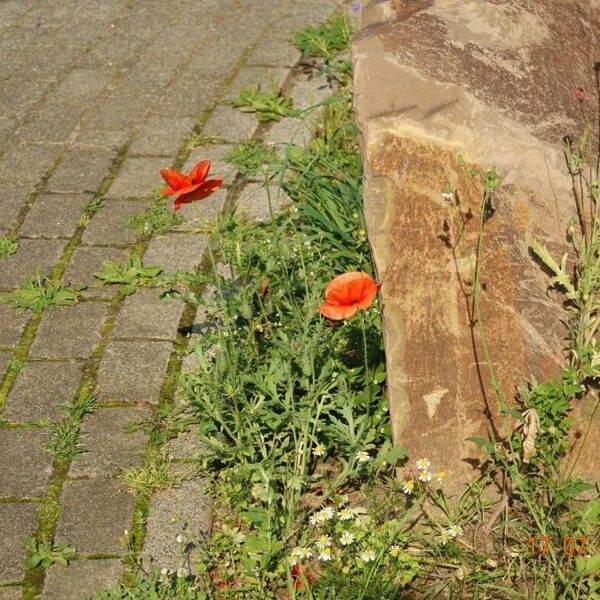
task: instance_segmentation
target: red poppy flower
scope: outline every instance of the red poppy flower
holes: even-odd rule
[[[327,318],[335,320],[347,319],[355,314],[358,309],[366,309],[371,303],[381,285],[376,283],[368,274],[359,272],[349,272],[336,277],[328,284],[325,295],[325,303],[319,307],[320,313]]]
[[[292,578],[292,582],[295,589],[302,589],[303,585],[302,578],[304,577],[309,586],[313,584],[315,580],[315,575],[306,568],[302,568],[297,564],[293,565],[291,574]]]
[[[173,209],[176,213],[182,205],[206,198],[219,188],[222,184],[222,177],[217,177],[210,180],[206,180],[211,164],[209,160],[202,160],[192,170],[189,175],[185,175],[173,169],[164,169],[160,171],[161,175],[167,183],[169,187],[162,190],[162,195],[166,196],[173,195],[177,195],[174,204]]]
[[[583,87],[579,86],[575,88],[574,95],[577,100],[581,102],[583,102],[585,98],[585,91]]]

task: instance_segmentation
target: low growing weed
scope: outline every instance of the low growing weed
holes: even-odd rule
[[[258,122],[280,121],[282,117],[292,117],[296,116],[300,113],[293,108],[293,102],[291,98],[271,92],[265,92],[258,89],[244,88],[239,93],[238,97],[230,100],[231,104],[243,112],[255,113]]]
[[[40,277],[34,277],[24,280],[19,288],[7,294],[0,297],[0,302],[4,302],[9,303],[12,307],[21,312],[28,310],[35,312],[40,312],[49,306],[54,305],[72,305],[78,303],[80,297],[79,292],[80,288],[65,287],[61,284],[49,279],[44,279]]]
[[[0,258],[7,257],[17,252],[18,246],[18,242],[10,237],[4,236],[0,236]]]

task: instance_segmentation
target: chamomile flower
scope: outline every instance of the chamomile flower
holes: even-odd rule
[[[309,523],[314,526],[319,525],[321,522],[318,516],[318,512],[317,514],[311,515],[309,518]]]
[[[461,526],[454,524],[455,525],[450,525],[447,530],[450,536],[450,537],[455,538],[463,534],[463,530]]]
[[[414,489],[415,485],[415,481],[411,479],[406,481],[405,480],[402,491],[407,495],[411,495]]]
[[[440,537],[440,544],[442,545],[446,545],[451,538],[452,537],[449,532],[448,530],[445,530],[441,532]]]
[[[430,471],[424,470],[419,474],[419,480],[423,482],[430,482],[432,479],[432,475]]]
[[[435,474],[435,476],[437,481],[441,484],[446,476],[446,472],[442,471],[441,471]]]
[[[322,549],[317,558],[321,561],[331,561],[332,559],[332,552],[331,548],[327,547],[326,547]]]
[[[331,507],[324,507],[320,512],[320,517],[322,521],[327,521],[332,519],[335,515],[335,510]]]
[[[431,463],[429,459],[425,458],[421,458],[416,461],[416,465],[417,469],[421,471],[424,470],[428,470],[431,465]]]
[[[376,557],[375,552],[371,550],[366,550],[362,552],[361,552],[359,556],[359,557],[362,561],[366,563],[374,561]]]
[[[341,510],[340,510],[338,514],[341,521],[346,521],[351,520],[353,519],[355,515],[353,510],[349,508],[345,508]]]
[[[322,550],[331,546],[332,542],[330,536],[326,535],[321,535],[315,544],[319,550]]]
[[[391,545],[389,549],[389,554],[394,558],[400,555],[401,549],[398,545]]]
[[[302,559],[309,558],[312,556],[312,552],[309,547],[305,546],[301,547],[296,547],[292,550],[291,555]]]
[[[364,463],[368,462],[371,458],[368,452],[364,451],[357,451],[355,457],[359,463]]]
[[[351,545],[354,541],[354,536],[351,532],[346,531],[344,532],[343,532],[340,538],[340,544],[344,546]]]

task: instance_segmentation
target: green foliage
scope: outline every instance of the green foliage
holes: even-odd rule
[[[33,569],[40,567],[47,568],[55,563],[66,567],[72,561],[77,559],[77,551],[65,544],[53,544],[42,540],[32,539],[23,542],[27,549],[28,553],[28,557],[25,563],[26,568]]]
[[[350,37],[350,29],[346,16],[342,14],[332,16],[322,24],[317,26],[310,26],[294,34],[292,39],[294,44],[302,54],[304,56],[314,56],[326,59],[331,59],[344,50],[348,49]]]
[[[282,117],[291,117],[299,115],[299,111],[293,109],[293,101],[291,98],[273,93],[265,92],[258,89],[243,88],[239,93],[238,98],[231,99],[230,103],[241,111],[246,112],[255,113],[258,122],[280,121]]]
[[[167,232],[184,221],[181,216],[170,209],[167,203],[161,196],[157,195],[151,205],[144,210],[128,218],[126,222],[127,226],[134,231],[139,238],[144,239],[148,239],[153,236]]]
[[[153,491],[171,486],[179,482],[179,478],[172,474],[170,460],[163,454],[159,453],[155,453],[148,458],[142,467],[126,469],[121,475],[121,478],[128,487],[133,491],[143,496],[149,496]]]
[[[236,166],[237,170],[244,175],[253,175],[259,172],[263,166],[267,165],[271,172],[276,172],[278,165],[278,160],[275,148],[254,140],[248,140],[238,144],[229,152],[224,156],[224,160]]]
[[[5,236],[0,236],[0,258],[9,256],[17,252],[18,247],[18,243],[15,239]]]
[[[103,207],[104,203],[103,198],[95,198],[89,202],[83,207],[83,211],[85,215],[91,216],[97,213]]]
[[[120,284],[123,286],[120,290],[121,294],[128,295],[134,293],[137,287],[149,284],[156,280],[162,272],[161,267],[143,267],[140,256],[134,255],[123,264],[110,261],[103,262],[103,271],[94,274],[95,277],[101,281],[103,285],[116,284]]]
[[[52,429],[51,436],[47,448],[50,453],[58,460],[63,461],[68,461],[78,454],[85,451],[79,444],[80,431],[83,417],[92,410],[95,399],[94,394],[84,394],[77,397],[71,406],[67,406],[67,415],[64,420],[55,424]]]
[[[0,297],[0,302],[5,302],[11,304],[11,306],[21,312],[28,310],[35,312],[40,312],[52,305],[71,305],[76,304],[79,300],[78,288],[65,287],[61,284],[51,280],[32,277],[25,280],[18,289]]]
[[[217,144],[223,141],[221,137],[216,135],[212,135],[203,133],[198,133],[191,137],[188,143],[188,148],[193,149],[199,147],[205,147]]]

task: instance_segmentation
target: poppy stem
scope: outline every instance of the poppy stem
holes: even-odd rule
[[[368,356],[367,348],[366,327],[365,316],[364,311],[361,311],[361,328],[363,344],[363,357],[365,369],[365,378],[369,380]]]

